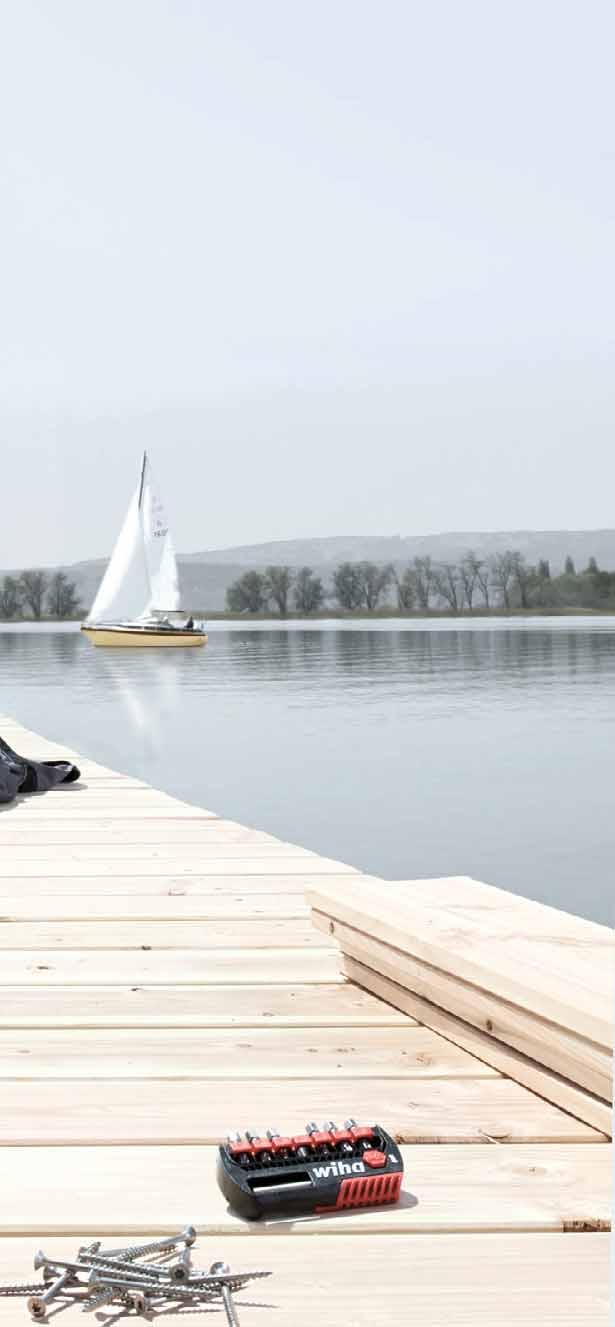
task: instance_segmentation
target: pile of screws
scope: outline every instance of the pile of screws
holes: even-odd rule
[[[229,1327],[240,1327],[232,1293],[241,1290],[249,1281],[271,1275],[265,1271],[234,1273],[224,1261],[213,1262],[208,1271],[193,1268],[190,1250],[196,1238],[195,1227],[187,1226],[177,1235],[144,1244],[103,1250],[100,1241],[79,1248],[76,1259],[71,1261],[48,1257],[40,1250],[34,1257],[34,1269],[42,1270],[43,1282],[0,1286],[0,1296],[27,1296],[27,1306],[34,1321],[45,1321],[49,1307],[54,1301],[79,1303],[83,1312],[91,1313],[104,1306],[115,1305],[142,1315],[154,1310],[217,1302],[224,1308]],[[167,1261],[155,1260],[157,1255],[167,1255]]]

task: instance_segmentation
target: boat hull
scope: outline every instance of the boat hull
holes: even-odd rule
[[[116,627],[104,627],[82,626],[81,630],[94,646],[117,648],[192,648],[206,645],[208,638],[207,633],[195,630]]]

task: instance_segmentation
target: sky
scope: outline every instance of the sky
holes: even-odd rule
[[[136,478],[140,451],[147,445],[168,508],[176,544],[182,552],[300,536],[608,526],[615,525],[613,418],[613,6],[601,0],[522,0],[506,5],[487,0],[309,0],[215,0],[3,0],[0,57],[0,448],[0,567],[63,562],[108,554]]]

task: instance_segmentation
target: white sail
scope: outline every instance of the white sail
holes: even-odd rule
[[[145,613],[176,611],[179,607],[179,590],[176,558],[163,505],[155,486],[149,461],[145,456],[142,478],[140,512],[144,547],[150,587],[150,595]]]
[[[137,621],[158,612],[177,610],[179,603],[178,577],[175,555],[162,504],[155,490],[148,458],[144,453],[139,484],[130,504],[111,558],[88,618],[90,624]]]

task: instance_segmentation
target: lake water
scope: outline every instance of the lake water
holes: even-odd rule
[[[0,627],[0,708],[34,729],[183,798],[389,879],[465,874],[611,924],[615,852],[615,618],[523,620],[368,622],[272,625],[212,624],[208,648],[195,651],[118,651],[94,649],[74,626]]]

